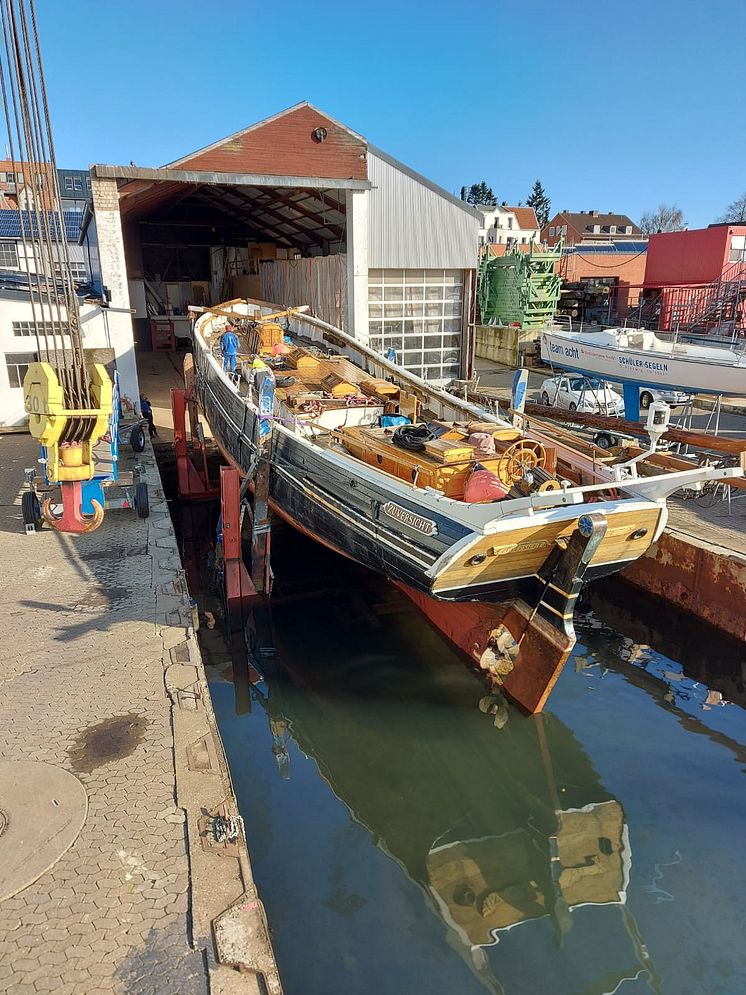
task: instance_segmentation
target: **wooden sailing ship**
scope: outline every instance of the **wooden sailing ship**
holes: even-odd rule
[[[274,512],[317,541],[387,576],[401,587],[436,626],[528,710],[540,711],[574,643],[573,610],[582,582],[620,569],[644,554],[666,525],[666,496],[681,487],[716,475],[741,473],[708,468],[638,477],[635,463],[613,466],[605,452],[583,453],[562,440],[511,423],[427,384],[336,328],[296,308],[277,321],[268,306],[237,300],[205,311],[194,324],[194,345],[197,392],[215,439],[227,460],[245,474],[254,473],[260,454],[270,465],[270,504]],[[228,320],[240,339],[239,370],[232,375],[223,371],[219,343]],[[469,482],[477,471],[502,486],[501,500],[473,500]],[[271,429],[271,446],[262,449],[259,438]],[[388,422],[407,421],[410,432]]]

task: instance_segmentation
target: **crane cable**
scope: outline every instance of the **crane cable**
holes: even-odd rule
[[[63,389],[66,405],[69,409],[88,409],[92,408],[90,382],[84,359],[78,302],[71,270],[42,61],[34,0],[0,0],[0,19],[2,23],[2,49],[0,53],[0,80],[8,139],[8,150],[15,177],[22,176],[28,204],[24,212],[19,189],[17,204],[38,357],[53,366]],[[76,442],[87,438],[88,418],[70,418],[63,441]],[[31,264],[36,273],[32,281]]]

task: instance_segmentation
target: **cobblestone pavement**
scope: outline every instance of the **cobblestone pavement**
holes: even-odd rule
[[[728,502],[720,501],[710,508],[699,508],[694,500],[683,500],[676,498],[669,500],[669,530],[699,539],[729,551],[746,556],[746,491],[734,490],[729,515]]]
[[[100,529],[88,536],[70,537],[45,528],[32,538],[23,534],[17,498],[24,466],[32,465],[38,450],[26,435],[0,437],[0,759],[44,761],[68,769],[80,779],[89,796],[89,812],[78,839],[50,870],[18,894],[0,903],[0,991],[21,995],[50,991],[59,995],[112,993],[176,995],[259,990],[234,985],[239,973],[222,967],[231,978],[209,989],[208,966],[215,960],[209,936],[211,913],[192,934],[195,911],[190,900],[190,865],[184,807],[178,807],[171,702],[164,683],[164,668],[172,659],[168,651],[185,638],[186,600],[177,583],[163,584],[164,578],[178,576],[180,565],[166,505],[152,457],[146,458],[152,513],[147,522],[126,511],[109,512]],[[227,888],[222,896],[228,905],[238,897]]]

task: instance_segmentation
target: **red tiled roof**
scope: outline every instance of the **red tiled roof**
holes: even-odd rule
[[[527,207],[507,207],[506,209],[514,213],[516,217],[519,228],[523,230],[538,229],[539,225],[533,208]]]

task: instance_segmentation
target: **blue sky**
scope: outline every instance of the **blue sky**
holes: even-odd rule
[[[482,3],[329,2],[197,0],[37,0],[59,165],[74,167],[103,162],[161,165],[305,98],[450,191],[485,178],[501,201],[524,202],[536,177],[541,178],[555,209],[621,211],[635,218],[662,200],[679,204],[691,228],[708,224],[746,189],[746,62],[742,55],[746,15],[745,0],[614,2],[607,0],[486,0]]]

